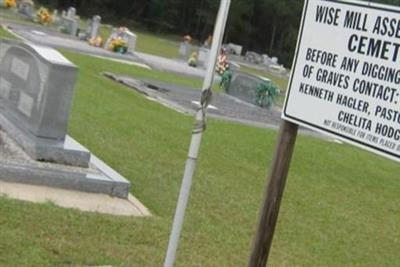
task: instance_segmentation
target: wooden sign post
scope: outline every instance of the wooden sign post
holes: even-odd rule
[[[282,115],[283,119],[275,155],[271,168],[270,177],[256,235],[254,239],[253,248],[248,267],[261,267],[266,265],[292,154],[299,125],[318,131],[393,160],[400,162],[400,91],[399,87],[400,79],[400,43],[398,39],[400,32],[400,8],[391,6],[353,0],[305,0],[298,41],[288,88]]]
[[[249,263],[249,267],[260,267],[265,266],[268,258],[269,252],[272,242],[275,227],[279,212],[280,205],[292,156],[297,135],[298,125],[286,121],[282,121],[275,154],[269,176],[269,181],[268,186],[266,189],[262,208],[260,214],[259,223],[257,231],[253,241],[253,248]]]

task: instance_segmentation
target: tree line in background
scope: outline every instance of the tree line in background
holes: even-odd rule
[[[37,0],[42,4],[61,9],[66,9],[70,6],[76,7],[79,15],[90,17],[96,14],[102,15],[103,22],[123,24],[127,26],[139,26],[155,32],[171,33],[182,36],[188,34],[197,40],[204,41],[212,32],[220,1],[214,0]],[[245,51],[253,51],[278,57],[280,62],[290,68],[296,43],[302,10],[304,0],[231,0],[231,7],[224,41],[242,45]],[[377,2],[395,5],[400,5],[400,0],[374,0]]]

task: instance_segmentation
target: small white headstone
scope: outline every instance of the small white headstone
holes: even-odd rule
[[[74,7],[70,7],[69,9],[68,7],[67,15],[65,15],[69,18],[75,18],[76,14],[76,9]]]

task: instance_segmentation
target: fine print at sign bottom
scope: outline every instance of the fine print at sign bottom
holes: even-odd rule
[[[303,15],[295,57],[284,108],[283,119],[324,132],[400,162],[400,71],[398,62],[400,62],[400,8],[357,1],[341,1],[305,0]]]

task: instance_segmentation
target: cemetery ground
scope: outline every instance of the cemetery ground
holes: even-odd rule
[[[170,59],[176,59],[178,56],[179,45],[181,37],[176,35],[158,33],[156,34],[143,29],[133,27],[134,30],[137,37],[136,51],[148,54],[159,56]],[[241,65],[241,70],[244,72],[265,77],[272,81],[282,90],[282,94],[279,96],[276,105],[282,106],[284,98],[284,90],[286,90],[287,84],[287,80],[264,70],[260,70],[246,66]],[[11,10],[1,9],[1,16],[8,21],[24,25],[24,24],[37,26],[38,25],[17,15],[16,16],[15,11]],[[110,35],[112,29],[111,25],[102,24],[99,29],[100,35],[104,38]],[[195,78],[193,78],[195,86],[191,85],[186,86],[200,88],[202,83]],[[86,22],[83,20],[80,21],[80,28],[86,28]],[[218,86],[214,86],[214,90],[219,90]],[[9,33],[5,31],[8,37],[10,37]],[[185,79],[190,80],[190,77]]]
[[[10,33],[1,27],[0,28],[0,37],[10,39],[15,39],[15,36]]]
[[[64,51],[64,55],[79,67],[80,74],[75,94],[68,133],[132,182],[131,191],[154,215],[146,218],[120,217],[82,212],[57,207],[51,203],[33,204],[10,199],[5,196],[0,198],[0,266],[92,266],[101,265],[124,266],[161,266],[166,249],[189,143],[193,118],[146,99],[143,95],[103,77],[100,72],[107,71],[145,77],[162,76],[166,79],[178,79],[168,75],[118,63]],[[398,252],[400,248],[400,211],[397,198],[400,194],[399,165],[395,163],[351,146],[300,135],[295,149],[270,257],[270,266],[395,266],[398,262]],[[209,118],[203,141],[177,258],[177,266],[246,266],[265,184],[265,175],[270,164],[277,134],[273,131]],[[191,80],[179,79],[182,84],[189,84]]]

